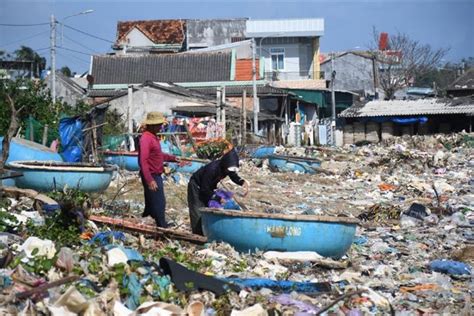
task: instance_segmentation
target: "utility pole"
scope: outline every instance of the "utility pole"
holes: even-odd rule
[[[257,94],[256,79],[256,72],[257,74],[256,67],[256,43],[255,38],[252,38],[252,70],[253,92],[253,100],[254,122],[254,134],[258,134],[258,111],[259,113],[258,104]]]
[[[331,144],[335,146],[335,137],[336,117],[336,111],[335,92],[335,88],[334,86],[335,82],[336,72],[334,68],[334,63],[335,55],[333,52],[331,59],[331,71],[332,69],[331,76],[331,101],[332,109],[331,130]]]
[[[242,123],[242,130],[241,128],[242,134],[241,144],[244,145],[246,144],[247,130],[247,119],[246,100],[247,92],[244,88],[242,98],[242,120],[241,125]]]
[[[133,135],[133,124],[132,117],[133,97],[133,86],[129,84],[128,89],[128,100],[127,117],[129,140],[129,151],[135,151],[135,145]]]
[[[372,57],[373,75],[374,93],[374,99],[378,99],[378,73],[377,69],[376,56],[374,52]]]
[[[53,103],[57,102],[56,101],[56,21],[54,16],[52,13],[50,23],[51,34],[50,37],[50,48],[51,68],[51,95]]]

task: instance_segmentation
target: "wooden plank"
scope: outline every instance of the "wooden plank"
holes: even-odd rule
[[[87,218],[94,222],[103,224],[108,225],[112,225],[116,228],[125,230],[144,234],[155,237],[168,237],[174,239],[182,240],[198,244],[203,244],[207,242],[207,238],[203,236],[197,235],[183,231],[178,231],[180,230],[162,228],[150,225],[143,224],[139,224],[128,220],[96,215],[91,215]]]
[[[34,295],[37,294],[44,292],[51,288],[52,288],[68,283],[73,282],[79,279],[81,277],[77,276],[69,276],[62,279],[39,286],[30,290],[29,290],[15,294],[18,299],[24,299]]]

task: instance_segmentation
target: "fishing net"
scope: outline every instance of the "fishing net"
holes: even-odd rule
[[[25,122],[26,129],[24,135],[26,139],[33,141],[42,145],[43,141],[44,133],[45,129],[45,125],[36,120],[30,116]],[[59,138],[59,134],[57,128],[53,128],[50,126],[48,126],[46,134],[46,141],[45,145],[49,147],[54,140]]]

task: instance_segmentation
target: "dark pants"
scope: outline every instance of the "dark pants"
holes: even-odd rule
[[[188,194],[187,196],[188,200],[189,214],[191,223],[191,227],[193,234],[203,235],[201,215],[200,208],[208,206],[202,201],[201,201],[199,192],[200,188],[195,179],[191,178],[188,184]]]
[[[152,175],[157,184],[158,188],[157,191],[151,191],[148,186],[143,176],[141,175],[142,182],[144,189],[145,204],[145,208],[143,216],[150,216],[154,218],[156,223],[159,227],[167,228],[167,224],[165,220],[165,212],[166,202],[164,193],[164,189],[163,180],[161,175]]]

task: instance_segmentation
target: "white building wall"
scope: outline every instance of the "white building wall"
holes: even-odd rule
[[[136,47],[141,47],[145,46],[146,47],[152,46],[155,44],[139,30],[137,28],[133,28],[128,34],[125,39],[127,39],[125,41],[120,44]]]
[[[282,39],[264,38],[262,42],[261,54],[264,58],[265,64],[265,71],[271,80],[272,65],[271,56],[271,48],[283,48],[285,51],[284,70],[279,71],[278,80],[288,80],[309,79],[311,71],[312,55],[312,48],[309,41],[301,41],[297,38]],[[260,47],[257,46],[257,54],[260,54]],[[257,45],[260,44],[260,39],[256,39]]]
[[[134,92],[132,98],[133,102],[132,111],[132,119],[136,124],[140,124],[144,119],[147,113],[151,111],[156,111],[164,113],[166,115],[172,114],[171,108],[178,106],[184,102],[189,101],[188,98],[179,96],[149,87],[146,87]],[[111,106],[110,109],[115,109],[126,117],[128,109],[128,97],[126,94],[125,96],[112,100],[109,102]]]

